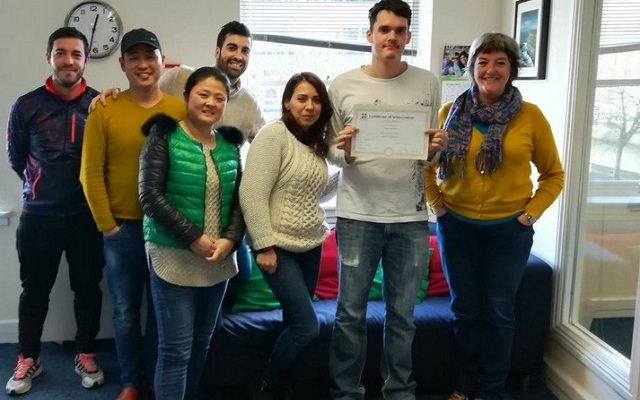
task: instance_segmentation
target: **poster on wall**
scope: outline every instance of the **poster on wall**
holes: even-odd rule
[[[518,79],[527,79],[536,80],[545,79],[546,73],[549,13],[549,0],[520,0],[516,2],[514,29],[514,38],[519,45],[521,62],[521,66]]]
[[[440,71],[441,89],[441,105],[454,100],[461,94],[470,87],[470,81],[464,75],[466,71],[470,46],[452,45],[448,45],[444,47],[441,69]]]

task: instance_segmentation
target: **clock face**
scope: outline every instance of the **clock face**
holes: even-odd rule
[[[122,23],[118,14],[111,6],[104,2],[100,1],[88,1],[75,6],[69,13],[65,21],[67,27],[74,27],[84,34],[89,42],[89,58],[102,58],[107,56],[117,49],[122,33]]]

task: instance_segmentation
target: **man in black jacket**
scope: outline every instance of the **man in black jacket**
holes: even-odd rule
[[[80,184],[79,175],[84,126],[90,101],[99,92],[87,86],[82,76],[88,60],[88,42],[85,36],[74,28],[60,28],[49,36],[46,57],[53,72],[44,85],[18,98],[11,108],[8,124],[7,145],[10,164],[22,181],[23,208],[16,234],[16,243],[20,265],[20,276],[23,289],[19,301],[19,350],[17,366],[6,385],[7,394],[14,395],[29,392],[33,379],[42,373],[43,369],[40,361],[41,335],[48,310],[49,296],[57,276],[61,256],[64,251],[69,265],[70,286],[74,293],[74,307],[77,326],[75,370],[81,377],[82,387],[89,388],[102,385],[105,377],[95,360],[95,339],[100,327],[102,293],[99,286],[104,265],[102,238],[95,225]]]

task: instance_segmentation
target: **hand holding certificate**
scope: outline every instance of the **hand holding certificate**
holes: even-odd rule
[[[358,134],[354,135],[351,147],[351,157],[377,157],[407,159],[428,159],[429,138],[425,133],[425,129],[430,126],[430,117],[431,111],[430,107],[416,106],[357,105],[354,108],[354,124],[358,129]]]

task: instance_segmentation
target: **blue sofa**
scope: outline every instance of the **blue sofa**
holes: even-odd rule
[[[224,309],[213,339],[201,385],[203,395],[218,399],[251,399],[253,385],[262,375],[268,358],[281,326],[282,315],[281,310],[232,312]],[[526,387],[529,377],[541,372],[543,352],[549,328],[552,291],[552,268],[536,256],[531,256],[517,295],[516,314],[516,329],[511,361],[510,380],[515,380]],[[454,344],[452,329],[452,315],[449,295],[438,296],[428,296],[415,307],[416,332],[413,347],[413,373],[419,392],[436,393],[446,393],[455,385]],[[337,300],[321,300],[314,303],[320,324],[320,335],[303,352],[290,372],[290,381],[295,390],[301,387],[305,394],[296,398],[312,398],[311,394],[327,399],[329,378],[328,369],[329,347]],[[367,359],[363,374],[363,381],[369,393],[379,392],[381,381],[379,371],[384,315],[384,304],[380,301],[369,301],[367,315],[368,344]]]

